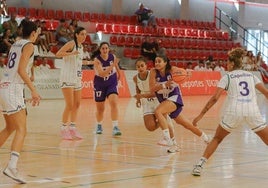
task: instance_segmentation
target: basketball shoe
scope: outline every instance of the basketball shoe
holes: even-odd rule
[[[96,134],[102,134],[103,128],[102,130],[102,125],[98,124],[96,128]]]
[[[71,138],[82,139],[84,138],[82,136],[76,128],[72,128],[72,126],[69,131],[70,131],[70,135],[73,137]]]
[[[67,140],[72,140],[73,139],[70,132],[69,128],[62,128],[61,131],[61,135],[62,139]]]
[[[201,174],[202,168],[203,170],[202,166],[198,165],[195,165],[193,169],[191,174],[194,176],[200,176]]]
[[[113,126],[113,136],[120,136],[122,134],[120,130],[116,125],[114,128]]]
[[[11,178],[21,184],[26,184],[26,182],[20,175],[17,169],[15,167],[14,169],[10,168],[8,166],[4,169],[3,174]]]

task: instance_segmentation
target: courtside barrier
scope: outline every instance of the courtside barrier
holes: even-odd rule
[[[190,95],[209,95],[213,94],[221,77],[226,72],[212,72],[214,71],[207,72],[197,71],[193,71],[190,76],[184,82],[180,83],[180,87],[183,95],[185,96]],[[44,99],[62,99],[63,97],[60,86],[59,81],[60,69],[41,69],[35,68],[35,79],[34,83],[43,100]],[[138,72],[134,70],[120,70],[120,78],[118,88],[119,93],[119,97],[131,97],[135,95],[135,85],[133,81],[133,76]],[[82,98],[93,98],[93,86],[94,70],[83,70],[83,76],[82,81],[83,85],[82,94]],[[257,71],[253,73],[261,79],[262,79],[261,74]],[[29,98],[31,93],[26,88],[26,97]]]

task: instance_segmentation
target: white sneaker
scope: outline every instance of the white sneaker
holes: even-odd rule
[[[199,165],[195,165],[193,169],[191,174],[194,176],[201,176],[202,167]]]
[[[19,174],[17,169],[16,168],[12,169],[8,167],[6,167],[6,168],[3,172],[3,174],[11,178],[21,184],[26,184],[26,182]]]
[[[212,141],[212,137],[207,135],[204,135],[203,138],[202,138],[205,143],[208,144]]]
[[[179,146],[177,145],[179,144],[177,144],[175,139],[172,139],[168,145],[169,146],[167,150],[168,153],[173,153],[181,151],[180,150]]]

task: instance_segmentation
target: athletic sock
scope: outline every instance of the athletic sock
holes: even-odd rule
[[[21,154],[15,151],[11,151],[10,158],[10,162],[9,160],[8,166],[13,169],[16,168],[17,168],[17,163],[20,155]]]

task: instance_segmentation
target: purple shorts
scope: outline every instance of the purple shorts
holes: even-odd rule
[[[104,86],[94,85],[94,98],[96,102],[101,102],[105,101],[107,97],[111,94],[117,94],[118,96],[117,84],[113,84],[113,85]]]

